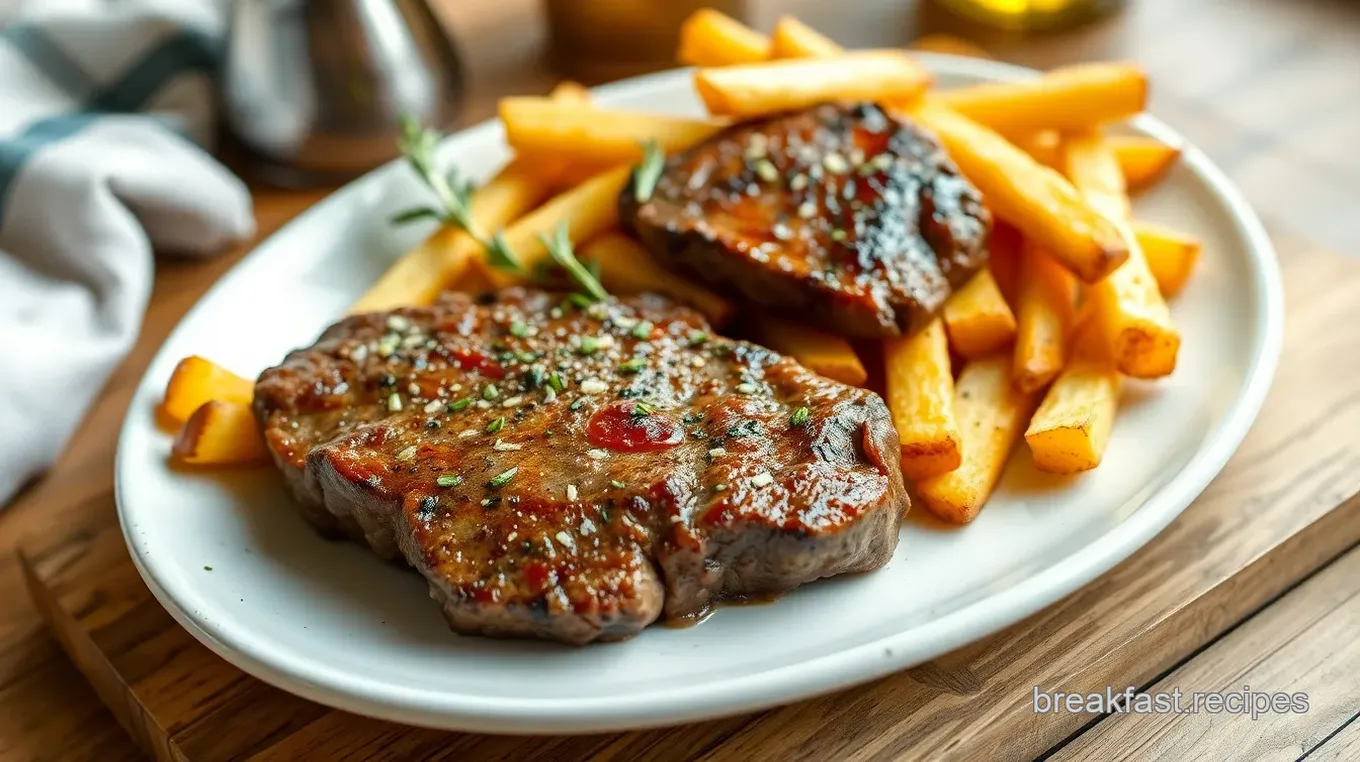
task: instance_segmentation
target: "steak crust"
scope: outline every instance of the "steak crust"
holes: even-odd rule
[[[650,295],[577,308],[553,293],[510,288],[482,305],[461,294],[446,294],[435,306],[348,317],[259,377],[254,407],[271,454],[292,487],[304,516],[322,532],[352,536],[385,558],[404,560],[424,575],[452,628],[460,633],[535,637],[576,644],[627,638],[657,619],[697,616],[722,598],[784,591],[820,577],[879,568],[892,556],[907,501],[900,472],[898,437],[877,394],[830,381],[763,347],[714,335],[700,314]]]
[[[649,200],[639,204],[633,182],[620,195],[620,216],[661,263],[723,290],[851,337],[873,339],[915,333],[937,313],[951,293],[987,263],[991,218],[977,190],[962,176],[935,138],[914,124],[871,103],[829,104],[733,126],[700,144],[669,156]]]

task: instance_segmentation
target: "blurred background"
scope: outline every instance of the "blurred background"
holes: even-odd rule
[[[1360,153],[1353,144],[1360,127],[1360,2],[1351,0],[803,0],[430,0],[458,42],[468,86],[460,119],[465,123],[492,115],[496,98],[509,93],[546,93],[561,76],[599,82],[649,69],[672,67],[676,24],[697,6],[712,6],[768,33],[780,15],[791,14],[849,47],[901,47],[928,36],[942,35],[976,45],[998,60],[1043,69],[1072,62],[1106,59],[1134,59],[1148,70],[1152,86],[1150,110],[1175,126],[1222,165],[1264,214],[1334,249],[1360,253],[1360,220],[1341,201],[1360,185]]]
[[[501,95],[545,93],[564,77],[596,84],[673,66],[679,23],[698,7],[713,7],[767,33],[780,15],[793,15],[847,47],[914,47],[976,55],[1042,69],[1078,61],[1134,59],[1148,70],[1153,85],[1150,108],[1202,147],[1242,186],[1253,203],[1319,242],[1343,250],[1360,250],[1360,219],[1340,203],[1360,181],[1360,153],[1352,146],[1360,126],[1360,2],[1348,0],[745,0],[235,0],[226,86],[228,124],[239,140],[227,150],[228,163],[251,178],[306,185],[342,180],[391,157],[396,110],[408,110],[449,130],[490,117]],[[279,122],[309,137],[281,155],[268,156],[270,135],[259,135],[260,124]],[[238,94],[230,72],[252,67],[266,98]],[[282,120],[260,119],[261,106],[283,110]],[[316,74],[299,75],[298,53]]]

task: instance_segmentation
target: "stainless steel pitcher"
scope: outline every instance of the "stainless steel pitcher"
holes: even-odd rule
[[[395,156],[400,115],[410,113],[425,123],[449,129],[457,123],[463,92],[461,65],[454,46],[426,0],[235,0],[232,9],[223,78],[224,115],[229,128],[250,153],[252,166],[266,181],[293,186],[335,181],[357,176]]]

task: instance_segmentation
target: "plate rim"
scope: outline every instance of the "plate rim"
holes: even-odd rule
[[[138,425],[136,405],[130,406],[120,429],[114,465],[114,491],[120,525],[134,565],[158,602],[201,643],[233,665],[271,685],[326,706],[399,723],[452,730],[530,734],[603,732],[681,724],[763,709],[835,691],[891,674],[992,634],[1048,606],[1084,586],[1143,547],[1188,507],[1221,471],[1258,417],[1274,378],[1282,349],[1284,321],[1283,282],[1276,252],[1262,222],[1238,188],[1203,152],[1158,118],[1143,113],[1127,123],[1134,131],[1183,147],[1181,160],[1221,205],[1230,226],[1247,245],[1242,255],[1252,265],[1250,282],[1260,307],[1249,335],[1253,337],[1245,383],[1218,426],[1180,471],[1148,496],[1136,511],[1078,550],[1000,592],[979,599],[941,617],[872,641],[794,664],[719,681],[602,698],[529,699],[486,696],[390,685],[305,663],[280,664],[281,658],[185,611],[144,562],[130,524],[123,476],[125,444],[131,430]],[[1038,71],[1013,65],[950,55],[918,53],[929,68],[990,80],[1016,80],[1040,76]],[[393,171],[399,160],[394,160],[338,188],[255,245],[231,270],[257,257],[269,241],[303,225],[330,203],[357,193],[376,176]],[[164,349],[226,280],[225,276],[207,290],[172,330],[140,379],[134,401],[140,400]],[[646,89],[662,81],[683,76],[687,69],[673,69],[593,88],[600,97]],[[449,141],[503,129],[494,117],[451,135]]]

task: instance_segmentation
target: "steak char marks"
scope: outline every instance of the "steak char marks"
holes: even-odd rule
[[[259,377],[254,403],[269,449],[295,492],[305,516],[319,529],[360,539],[385,558],[402,558],[426,577],[452,628],[461,633],[536,637],[576,644],[629,637],[659,617],[694,617],[722,598],[782,591],[821,577],[880,568],[892,554],[907,500],[900,473],[898,439],[882,399],[871,392],[830,381],[763,347],[715,336],[700,315],[651,295],[574,308],[559,295],[511,288],[488,305],[451,293],[434,306],[348,317]]]
[[[620,197],[621,217],[662,263],[744,297],[852,337],[881,338],[913,333],[923,327],[951,294],[986,263],[990,216],[975,188],[963,179],[936,140],[912,123],[871,103],[830,104],[731,127],[697,146],[670,156],[649,200],[639,204],[631,182]]]

